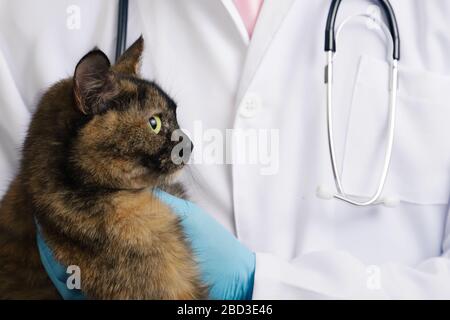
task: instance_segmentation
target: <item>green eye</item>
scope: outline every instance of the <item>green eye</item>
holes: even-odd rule
[[[149,120],[149,125],[152,131],[156,134],[158,134],[161,130],[162,125],[161,120],[158,116],[152,116]]]

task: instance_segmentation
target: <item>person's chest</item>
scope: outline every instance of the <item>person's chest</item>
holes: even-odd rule
[[[130,3],[128,39],[130,43],[142,32],[147,44],[143,67],[144,75],[156,81],[175,98],[179,106],[178,114],[181,124],[193,136],[196,149],[195,160],[186,173],[185,180],[194,200],[254,249],[291,257],[310,251],[331,248],[347,249],[370,261],[389,259],[402,251],[399,259],[409,262],[440,252],[449,194],[449,127],[445,124],[449,117],[448,105],[450,65],[446,56],[450,39],[448,24],[449,4],[443,0],[393,0],[402,39],[402,52],[396,136],[391,168],[386,187],[387,194],[398,197],[402,202],[394,209],[379,206],[367,209],[354,208],[334,201],[326,201],[316,197],[317,185],[333,186],[327,146],[323,70],[325,59],[323,50],[324,28],[329,1],[267,1],[248,48],[239,22],[223,1],[198,0],[184,1],[134,1]],[[336,138],[347,189],[357,194],[364,194],[373,189],[384,145],[387,86],[385,40],[372,30],[371,23],[361,22],[342,30],[336,60]],[[114,46],[116,13],[107,2],[74,1],[74,7],[63,4],[54,5],[48,13],[35,7],[32,16],[18,17],[16,21],[24,21],[13,36],[2,32],[1,54],[9,68],[0,71],[15,81],[18,95],[2,90],[7,105],[25,104],[31,110],[37,92],[59,78],[69,76],[76,60],[95,45],[112,54]],[[372,2],[353,0],[343,3],[340,20],[355,12],[376,12]],[[12,17],[17,17],[18,8],[10,8]],[[234,161],[230,154],[247,155]],[[245,136],[237,134],[238,142],[232,137],[240,129]],[[378,248],[378,252],[365,250],[369,246]],[[15,101],[13,96],[21,96],[24,101]],[[248,143],[238,143],[240,139],[250,139]],[[47,13],[48,20],[39,19]]]
[[[184,178],[194,200],[255,250],[273,252],[289,258],[308,251],[336,248],[351,250],[371,263],[394,258],[411,263],[440,252],[450,188],[449,174],[450,157],[448,120],[450,113],[447,102],[450,97],[450,65],[445,57],[450,34],[443,11],[450,9],[443,1],[392,1],[400,27],[402,50],[396,133],[390,171],[384,195],[401,201],[393,208],[379,206],[363,209],[317,198],[317,186],[333,187],[326,133],[324,70],[325,56],[323,50],[325,20],[328,12],[328,1],[285,1],[279,5],[267,0],[257,23],[253,38],[248,47],[233,14],[222,1],[193,1],[180,3],[172,1],[135,2],[141,18],[142,33],[148,41],[144,72],[163,86],[177,100],[179,120],[194,141],[194,159]],[[373,24],[363,20],[348,25],[340,35],[336,58],[335,93],[336,142],[346,188],[352,194],[366,196],[375,189],[384,151],[388,104],[387,41]],[[338,22],[355,13],[380,14],[372,2],[354,0],[342,5]],[[367,253],[367,247],[378,247]]]

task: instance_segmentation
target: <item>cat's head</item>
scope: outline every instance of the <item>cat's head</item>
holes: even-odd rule
[[[139,67],[144,44],[141,36],[120,58],[115,65],[111,65],[106,55],[101,51],[96,49],[90,52],[81,59],[76,68],[73,79],[73,91],[76,109],[85,121],[73,141],[70,160],[78,172],[90,183],[110,188],[129,189],[139,189],[154,186],[166,180],[179,170],[189,158],[193,143],[180,131],[176,116],[176,103],[154,83],[139,78]]]

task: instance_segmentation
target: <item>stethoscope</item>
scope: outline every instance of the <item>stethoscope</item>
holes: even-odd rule
[[[328,144],[333,175],[337,191],[333,194],[321,188],[318,189],[318,196],[322,198],[329,199],[335,198],[356,206],[363,207],[380,204],[384,204],[387,206],[395,206],[398,200],[390,198],[380,199],[385,185],[391,160],[394,138],[397,94],[398,84],[398,63],[400,59],[400,42],[398,25],[393,8],[388,0],[378,0],[385,15],[387,20],[387,25],[373,16],[366,14],[359,14],[351,16],[344,20],[335,33],[335,24],[340,5],[343,0],[332,0],[328,16],[325,33],[325,50],[327,57],[327,64],[325,68],[325,81],[327,88],[327,122]],[[359,17],[367,18],[377,23],[381,28],[386,36],[392,38],[392,59],[390,62],[390,70],[389,89],[390,93],[389,104],[389,114],[385,155],[381,173],[375,193],[369,197],[350,196],[346,193],[342,183],[342,177],[338,172],[338,166],[334,141],[333,122],[333,71],[334,57],[336,50],[336,40],[344,27],[349,21]]]
[[[127,39],[128,15],[128,0],[119,0],[118,16],[117,29],[117,36],[116,43],[115,60],[117,61],[124,52],[126,48]]]
[[[387,25],[383,22],[373,16],[366,14],[359,14],[351,16],[343,21],[336,31],[335,26],[337,16],[342,0],[332,0],[329,10],[325,33],[325,51],[327,55],[327,64],[325,68],[325,81],[327,88],[327,118],[328,144],[333,175],[336,187],[336,193],[330,193],[323,188],[319,188],[317,193],[320,198],[329,199],[335,198],[356,206],[368,206],[380,204],[392,205],[392,201],[380,198],[382,194],[388,173],[391,160],[394,138],[397,94],[398,82],[398,63],[400,59],[400,40],[397,22],[393,8],[388,0],[378,0],[387,20]],[[338,166],[334,141],[333,124],[333,101],[332,97],[333,89],[333,71],[334,57],[336,50],[336,41],[345,25],[355,18],[362,18],[370,19],[379,25],[387,37],[392,37],[392,59],[390,62],[390,71],[389,88],[390,92],[389,107],[388,133],[385,152],[384,162],[376,191],[372,196],[368,198],[348,195],[343,187],[341,175],[338,172]],[[128,0],[119,0],[116,51],[116,61],[124,51],[126,47],[127,24],[128,10]]]

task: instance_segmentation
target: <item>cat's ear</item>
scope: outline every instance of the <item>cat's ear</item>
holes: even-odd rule
[[[105,101],[113,95],[115,91],[114,75],[110,69],[111,65],[109,60],[103,52],[97,49],[95,49],[83,57],[77,65],[73,79],[74,83],[74,95],[77,108],[84,114],[95,114],[101,111],[105,108]]]
[[[120,57],[112,69],[116,72],[134,75],[138,75],[140,70],[140,64],[141,58],[144,48],[144,40],[142,34]]]

